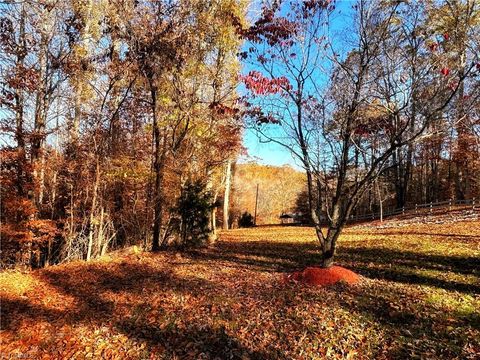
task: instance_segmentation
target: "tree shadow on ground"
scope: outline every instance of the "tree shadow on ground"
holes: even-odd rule
[[[338,264],[348,267],[366,277],[410,284],[426,285],[466,293],[480,293],[480,283],[467,283],[439,278],[435,272],[430,275],[427,272],[436,271],[458,275],[472,275],[477,276],[480,272],[480,266],[476,256],[439,255],[427,254],[419,252],[360,246],[353,247],[340,247],[337,256]],[[219,242],[214,249],[202,250],[193,250],[185,254],[197,260],[216,261],[221,261],[255,268],[260,271],[281,272],[289,272],[301,269],[308,266],[315,266],[320,263],[321,257],[317,243],[304,243],[286,242],[278,243],[266,241],[244,241],[242,242]]]
[[[215,314],[202,306],[220,301],[212,298],[217,293],[222,293],[222,283],[204,279],[199,276],[180,276],[171,270],[180,261],[168,262],[174,254],[166,253],[161,258],[158,254],[146,262],[134,260],[106,263],[74,264],[44,269],[33,273],[38,280],[53,288],[62,295],[72,299],[72,307],[65,309],[38,301],[38,297],[31,293],[20,297],[2,299],[2,330],[15,332],[21,325],[21,319],[53,323],[57,326],[87,324],[97,327],[110,326],[134,341],[147,344],[148,349],[173,358],[222,358],[241,359],[245,354],[254,359],[271,359],[282,357],[268,346],[268,352],[256,349],[254,343],[243,344],[231,331],[209,322]],[[410,273],[407,269],[424,270],[439,270],[457,275],[478,275],[477,259],[473,257],[448,255],[444,256],[388,249],[360,247],[341,247],[338,254],[338,263],[371,278],[387,280],[397,283],[384,288],[385,283],[374,282],[378,288],[332,288],[339,293],[335,303],[349,311],[355,311],[366,319],[372,319],[394,335],[396,327],[411,332],[405,336],[409,339],[422,339],[426,342],[434,342],[436,337],[446,341],[451,338],[459,344],[463,341],[460,336],[444,333],[432,335],[432,327],[443,324],[442,315],[432,306],[422,303],[419,312],[419,302],[411,288],[401,289],[402,284],[420,284],[463,292],[479,292],[479,285],[435,278],[424,274]],[[241,271],[244,267],[254,271],[271,272],[283,272],[297,270],[320,263],[320,255],[316,243],[255,241],[220,242],[215,247],[193,250],[183,253],[180,260],[201,267],[205,264],[217,269],[228,265]],[[189,314],[160,302],[154,306],[157,318],[151,323],[143,308],[148,306],[153,292],[186,295],[191,298],[202,298],[192,311],[198,312],[202,316],[190,320]],[[249,283],[240,295],[231,294],[228,287],[226,295],[228,301],[237,302],[248,296],[254,298],[256,306],[270,306],[272,298],[277,300],[290,293],[289,289],[278,292],[256,287]],[[389,358],[405,358],[408,350],[401,343],[396,350],[389,350]],[[178,312],[177,317],[184,320],[180,327],[177,322],[158,320],[159,315]],[[467,322],[478,330],[478,316],[473,313],[468,320],[456,319],[464,326]],[[140,316],[129,310],[126,316],[118,309],[127,307],[131,310],[139,309]],[[342,300],[351,290],[353,299],[350,303]],[[281,302],[286,307],[295,307],[297,300],[292,298],[292,303]],[[318,299],[306,297],[301,301],[317,301]],[[402,305],[395,307],[396,302]]]
[[[23,319],[25,317],[36,320],[46,320],[51,323],[56,322],[64,317],[65,313],[62,311],[51,309],[41,305],[34,304],[27,299],[2,297],[0,299],[1,306],[0,327],[1,330],[15,331],[20,327],[20,323]]]
[[[280,272],[297,270],[302,267],[320,263],[321,257],[316,243],[303,243],[287,242],[277,243],[273,241],[240,241],[238,242],[218,242],[213,248],[205,249],[194,249],[186,252],[184,255],[196,260],[213,261],[223,261],[237,266],[239,265],[263,271],[272,272]]]
[[[451,273],[455,275],[464,276],[472,275],[477,276],[480,272],[480,266],[477,257],[473,256],[442,255],[426,254],[419,252],[366,247],[357,247],[353,248],[341,248],[338,253],[337,260],[350,264],[358,272],[365,276],[372,278],[381,279],[397,282],[433,286],[452,291],[457,291],[465,293],[480,293],[480,282],[472,283],[468,283],[451,280],[442,279],[437,275]]]
[[[102,322],[110,317],[114,310],[115,305],[114,301],[106,299],[105,294],[111,292],[115,293],[140,294],[149,286],[161,284],[163,289],[195,293],[213,285],[205,280],[196,278],[190,279],[180,278],[168,271],[159,271],[148,266],[125,263],[120,263],[107,269],[99,265],[92,264],[79,267],[79,271],[73,266],[47,268],[34,273],[36,278],[47,285],[55,288],[58,293],[72,297],[75,307],[61,310],[55,310],[27,300],[34,294],[26,294],[23,299],[2,298],[2,329],[15,330],[15,317],[23,314],[35,318],[43,318],[54,323],[60,316],[66,324],[86,322],[87,321]]]
[[[199,325],[192,324],[188,329],[179,329],[175,326],[170,326],[166,328],[162,328],[142,323],[139,324],[131,319],[120,322],[116,325],[119,330],[137,340],[145,342],[153,349],[160,347],[164,349],[162,355],[166,358],[168,357],[186,359],[195,359],[199,358],[218,359],[274,359],[275,357],[265,352],[248,349],[237,340],[226,332],[225,328],[222,327],[215,329],[209,326]]]
[[[264,359],[275,358],[267,353],[252,350],[242,344],[236,339],[221,329],[213,329],[204,323],[192,321],[187,329],[178,329],[175,324],[166,327],[157,322],[153,324],[143,317],[134,315],[136,311],[143,313],[149,305],[149,298],[153,289],[162,293],[171,292],[195,297],[216,292],[216,284],[199,277],[179,277],[168,269],[168,264],[161,270],[144,264],[122,262],[107,267],[101,264],[84,264],[78,266],[53,267],[35,272],[35,277],[47,286],[52,287],[61,295],[73,299],[71,307],[62,307],[57,304],[47,304],[33,300],[36,296],[32,293],[27,293],[21,297],[2,297],[1,302],[1,330],[15,332],[22,328],[24,320],[48,323],[60,328],[64,325],[77,326],[83,324],[98,327],[111,327],[133,340],[146,343],[149,349],[157,349],[156,353],[163,358],[175,357],[188,358],[219,358],[240,359],[246,354],[254,359]],[[173,309],[163,307],[163,303],[156,305],[157,315],[168,314]],[[128,309],[127,316],[122,315],[121,307]],[[189,349],[183,349],[186,343],[190,344]]]
[[[389,333],[388,339],[389,343],[386,358],[392,359],[425,358],[426,354],[431,358],[460,358],[469,341],[463,332],[471,329],[480,330],[480,319],[478,314],[461,315],[443,311],[431,304],[419,300],[417,293],[406,288],[395,286],[389,286],[384,283],[358,288],[354,288],[344,285],[335,286],[331,289],[338,293],[339,298],[351,297],[356,300],[353,309],[351,304],[340,301],[337,303],[348,311],[357,313],[367,321],[372,320],[382,326],[383,331]],[[452,331],[453,325],[457,329],[464,329],[459,331]]]
[[[480,319],[477,313],[462,314],[447,314],[431,305],[418,300],[416,293],[407,288],[398,287],[393,285],[425,285],[468,294],[480,293],[480,283],[469,283],[441,278],[437,276],[439,272],[456,276],[477,275],[480,269],[478,259],[473,256],[427,254],[420,252],[383,248],[375,248],[363,246],[341,247],[338,251],[337,262],[369,278],[389,281],[394,283],[387,288],[384,283],[377,284],[375,289],[365,288],[353,290],[348,287],[337,287],[339,304],[348,311],[354,310],[366,319],[372,319],[392,334],[392,343],[387,355],[388,358],[403,359],[411,356],[433,353],[440,358],[453,358],[462,352],[462,347],[466,345],[466,339],[463,333],[453,333],[448,330],[452,324],[447,318],[455,319],[454,325],[478,330],[480,326]],[[251,242],[233,243],[229,242],[218,244],[219,250],[202,255],[210,256],[217,261],[226,261],[235,263],[254,264],[264,271],[291,271],[318,264],[321,258],[315,243],[290,243],[260,242]],[[355,292],[352,296],[355,300],[354,305],[340,301],[350,291]],[[401,329],[403,333],[397,334],[397,329]],[[435,334],[431,332],[435,328]]]

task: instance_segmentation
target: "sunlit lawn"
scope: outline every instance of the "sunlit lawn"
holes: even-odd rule
[[[2,354],[35,358],[96,358],[235,359],[412,358],[473,359],[480,355],[480,221],[448,224],[429,224],[385,229],[371,228],[349,228],[341,238],[337,260],[339,264],[364,275],[359,285],[351,287],[342,284],[327,289],[282,284],[283,274],[318,262],[319,257],[313,229],[296,227],[263,227],[225,232],[215,247],[180,253],[112,255],[89,264],[79,262],[26,273],[9,271],[0,274],[2,304]]]

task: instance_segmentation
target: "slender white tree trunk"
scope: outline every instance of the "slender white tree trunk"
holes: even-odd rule
[[[227,162],[226,166],[225,181],[224,199],[223,206],[223,229],[228,231],[229,227],[229,207],[230,201],[231,179],[231,162],[230,158]]]
[[[93,240],[95,229],[95,219],[96,205],[98,189],[100,178],[100,176],[99,171],[100,173],[99,164],[97,160],[96,169],[95,180],[92,198],[92,202],[90,214],[89,233],[89,238],[87,254],[87,261],[91,260],[93,244]]]

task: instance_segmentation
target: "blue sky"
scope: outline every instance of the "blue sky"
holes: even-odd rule
[[[289,151],[280,145],[273,143],[267,143],[260,141],[256,132],[251,129],[246,129],[244,135],[243,144],[248,152],[248,156],[243,156],[240,160],[240,162],[252,161],[253,160],[262,164],[278,166],[289,165],[300,170],[301,168],[299,160],[293,158]],[[347,30],[352,26],[352,6],[357,1],[343,0],[336,0],[336,9],[331,19],[330,28],[331,33],[338,33]],[[245,63],[243,71],[244,75],[254,67]],[[241,88],[240,92],[243,92]],[[247,43],[245,46],[248,47]]]
[[[244,146],[248,151],[248,156],[241,157],[240,162],[250,161],[253,160],[261,164],[278,166],[287,165],[300,169],[299,161],[293,158],[289,152],[283,147],[277,144],[261,142],[258,137],[255,131],[250,129],[246,129],[243,141]]]

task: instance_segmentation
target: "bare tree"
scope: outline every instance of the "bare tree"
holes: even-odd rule
[[[323,254],[322,267],[332,266],[338,238],[352,211],[380,174],[389,169],[390,161],[397,151],[431,135],[431,125],[443,117],[443,112],[452,101],[465,78],[473,75],[474,63],[463,72],[442,72],[439,63],[424,60],[429,56],[427,42],[428,34],[424,34],[419,21],[410,22],[408,17],[425,11],[421,4],[396,2],[392,3],[359,0],[355,6],[354,28],[340,38],[325,32],[325,26],[332,11],[327,2],[320,6],[292,5],[289,13],[285,10],[275,17],[269,7],[251,29],[255,34],[246,33],[254,45],[246,56],[253,57],[258,70],[245,76],[245,84],[252,95],[247,112],[253,126],[262,138],[275,142],[289,149],[302,163],[306,173],[311,216]],[[322,221],[327,222],[327,230],[322,229]],[[410,46],[412,38],[417,42],[415,47]],[[416,68],[412,72],[412,60]],[[405,18],[397,17],[400,12]],[[417,52],[412,59],[411,52]]]

